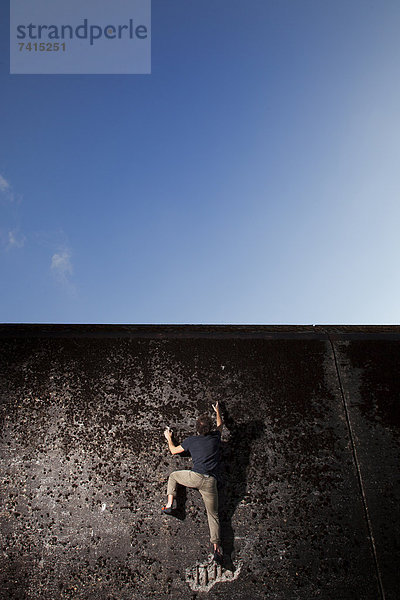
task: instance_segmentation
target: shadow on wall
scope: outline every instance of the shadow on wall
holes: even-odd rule
[[[219,402],[224,424],[229,432],[230,436],[228,442],[222,442],[221,455],[221,481],[219,485],[219,512],[221,527],[221,535],[224,554],[224,565],[226,569],[234,570],[232,559],[234,548],[234,532],[232,524],[232,519],[238,505],[245,498],[247,487],[247,470],[250,459],[252,442],[262,436],[265,428],[263,421],[253,420],[237,423],[228,412],[224,403]]]

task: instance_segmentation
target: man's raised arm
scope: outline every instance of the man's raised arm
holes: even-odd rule
[[[222,418],[221,417],[219,405],[218,400],[214,406],[213,404],[213,408],[216,413],[217,425],[217,429],[221,432],[222,432],[223,424]]]

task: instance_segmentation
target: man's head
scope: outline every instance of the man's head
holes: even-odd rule
[[[211,419],[208,415],[202,415],[198,417],[196,424],[196,431],[201,435],[206,435],[211,432],[213,425],[213,423]]]

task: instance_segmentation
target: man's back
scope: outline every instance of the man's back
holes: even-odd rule
[[[217,477],[220,457],[220,449],[221,435],[220,431],[215,431],[205,435],[197,435],[186,438],[181,445],[185,450],[190,452],[193,462],[193,471],[202,474],[208,474]]]

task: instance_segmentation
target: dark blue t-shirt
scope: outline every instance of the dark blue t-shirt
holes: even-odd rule
[[[202,474],[210,474],[217,478],[218,478],[218,468],[220,457],[220,453],[221,431],[216,431],[206,435],[197,435],[186,438],[181,444],[185,451],[189,451],[193,461],[193,471]]]

